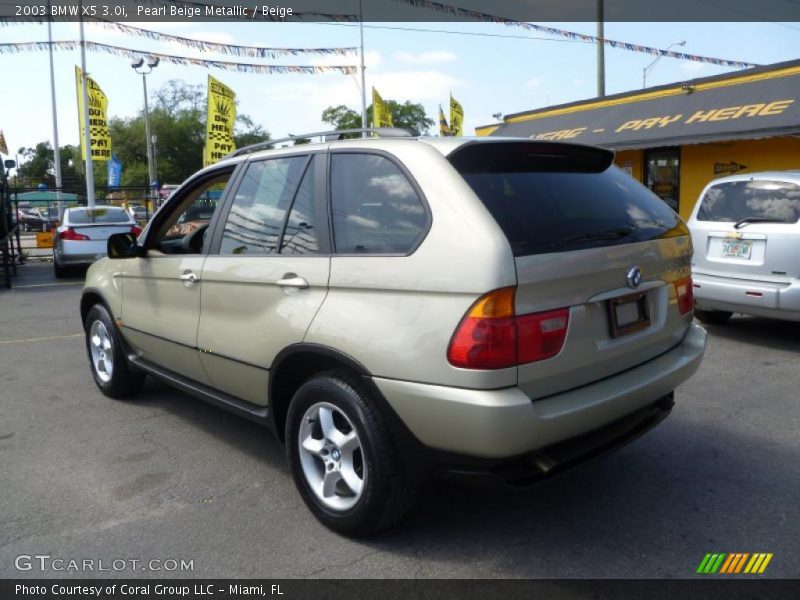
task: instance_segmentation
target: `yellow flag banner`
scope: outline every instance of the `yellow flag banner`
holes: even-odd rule
[[[215,163],[236,149],[233,137],[236,113],[235,94],[233,90],[216,79],[209,75],[208,80],[207,118],[206,139],[203,155],[203,165],[207,166]]]
[[[2,130],[0,130],[0,153],[7,155],[9,154],[8,151],[7,144]]]
[[[372,90],[373,100],[373,127],[393,127],[393,117],[390,109],[380,96],[377,90],[373,86]]]
[[[439,133],[441,137],[450,136],[451,132],[441,105],[439,105]]]
[[[89,130],[91,150],[91,160],[106,161],[111,159],[111,139],[108,127],[107,114],[108,101],[107,97],[98,84],[91,78],[87,76],[87,87],[89,122]],[[75,68],[81,148],[81,156],[83,160],[87,160],[87,151],[85,145],[85,129],[82,87],[82,70],[76,66]]]
[[[451,95],[450,98],[450,111],[451,115],[450,122],[450,135],[457,136],[463,136],[463,120],[464,116],[463,109],[460,103]]]

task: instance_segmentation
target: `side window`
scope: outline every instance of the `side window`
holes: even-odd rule
[[[148,241],[148,247],[166,254],[199,254],[203,252],[208,241],[207,232],[225,188],[233,172],[229,169],[183,193],[174,206],[170,205],[165,209],[171,212],[160,224]]]
[[[308,157],[297,156],[259,161],[250,164],[235,195],[223,231],[220,249],[220,254],[268,254],[277,252],[277,246],[286,215],[298,186]]]
[[[340,153],[331,156],[331,197],[335,246],[338,253],[388,254],[409,252],[425,230],[427,218],[423,203],[406,177],[396,165],[385,157],[377,155]]]
[[[316,226],[315,183],[315,172],[314,161],[312,161],[307,170],[298,190],[287,221],[280,252],[282,254],[315,254],[319,251]]]

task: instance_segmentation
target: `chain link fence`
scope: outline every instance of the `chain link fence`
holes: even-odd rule
[[[42,190],[38,188],[11,188],[9,193],[11,219],[17,230],[18,261],[23,262],[27,259],[46,259],[52,257],[53,242],[65,210],[70,207],[86,205],[85,195],[76,192],[67,188]],[[141,228],[145,225],[162,201],[161,196],[141,187],[96,188],[96,207],[117,206],[126,209]]]

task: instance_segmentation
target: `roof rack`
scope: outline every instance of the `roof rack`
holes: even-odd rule
[[[240,148],[229,154],[224,158],[230,158],[271,148],[278,144],[291,141],[306,140],[317,137],[322,138],[324,142],[342,140],[344,135],[361,134],[372,133],[375,137],[386,138],[409,138],[413,136],[408,130],[400,128],[358,128],[354,129],[335,130],[295,135],[291,135],[286,137],[274,140],[269,140]]]

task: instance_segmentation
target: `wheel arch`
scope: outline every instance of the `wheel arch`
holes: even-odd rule
[[[111,313],[109,305],[105,298],[100,291],[94,288],[85,288],[81,297],[80,304],[81,322],[84,324],[88,313],[95,304],[101,304]]]
[[[323,345],[301,343],[285,347],[276,357],[270,370],[268,397],[270,405],[270,425],[281,442],[285,442],[285,428],[287,412],[294,393],[305,381],[318,374],[330,371],[346,370],[369,380],[371,377],[369,371],[357,360],[341,352]]]

